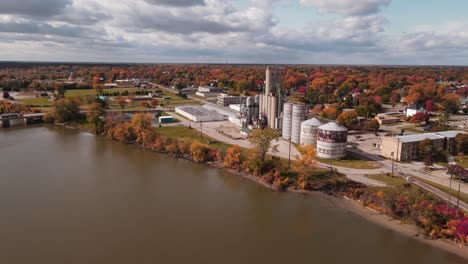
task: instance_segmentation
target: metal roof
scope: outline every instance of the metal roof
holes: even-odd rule
[[[450,131],[446,131],[440,132],[436,132],[436,134],[440,135],[446,138],[453,138],[457,136],[458,134],[463,133],[461,134],[465,134],[467,133],[463,131],[459,131],[454,130]]]
[[[312,118],[302,122],[301,125],[305,125],[317,127],[321,126],[324,124],[321,121],[316,118]]]
[[[347,131],[349,130],[345,127],[338,124],[334,122],[330,122],[326,124],[319,127],[319,129],[329,131],[338,131],[336,132],[343,131]]]

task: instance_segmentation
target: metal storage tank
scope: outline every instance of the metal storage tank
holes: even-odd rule
[[[318,127],[322,126],[323,124],[321,121],[316,118],[312,118],[301,123],[300,142],[301,146],[311,145],[316,146],[317,144],[317,139]]]
[[[332,159],[337,159],[345,157],[345,148],[347,141],[347,135],[348,131],[346,127],[341,126],[334,122],[331,122],[326,124],[319,127],[317,135],[317,155],[319,158]]]
[[[300,139],[301,123],[305,120],[307,112],[307,109],[305,104],[294,104],[292,110],[291,134],[291,141],[294,143],[298,144],[300,141]]]
[[[291,103],[286,103],[285,102],[283,111],[282,128],[282,138],[287,140],[291,139],[291,134],[292,118],[292,114],[293,104]]]

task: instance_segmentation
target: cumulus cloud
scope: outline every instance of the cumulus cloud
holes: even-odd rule
[[[202,0],[144,0],[147,2],[151,4],[159,5],[176,6],[189,6],[204,5],[206,1]]]
[[[33,16],[48,16],[60,13],[67,5],[71,4],[72,0],[20,0],[22,1],[14,0],[0,0],[0,14],[15,14]]]
[[[392,0],[300,0],[300,4],[304,6],[313,7],[317,8],[320,12],[327,13],[335,13],[342,14],[348,16],[356,16],[372,14],[379,12],[381,6],[386,6],[390,4]]]

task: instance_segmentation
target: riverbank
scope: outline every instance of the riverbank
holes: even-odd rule
[[[267,182],[266,176],[256,176],[247,172],[243,169],[233,169],[227,168],[222,164],[220,159],[213,161],[196,162],[206,164],[210,166],[225,170],[233,174],[252,181],[265,187],[273,191],[288,191],[308,195],[320,193],[324,195],[327,193],[329,197],[339,199],[335,201],[338,206],[345,210],[350,210],[374,223],[379,224],[409,237],[415,238],[421,241],[445,250],[468,259],[468,250],[459,246],[453,242],[450,242],[444,239],[428,239],[420,232],[416,226],[406,225],[402,225],[400,221],[394,220],[382,213],[379,213],[367,207],[363,207],[362,203],[355,201],[347,201],[344,197],[347,191],[359,191],[359,187],[355,189],[353,182],[347,181],[338,184],[334,183],[326,184],[323,186],[314,186],[312,190],[297,190],[293,186],[283,189],[277,185]],[[160,148],[150,147],[134,142],[126,142],[137,145],[145,149],[174,157],[193,161],[192,155],[184,154],[173,152],[168,152],[167,148]],[[164,142],[163,144],[173,144],[173,141]],[[81,128],[87,132],[91,131]],[[338,201],[342,201],[341,205]],[[332,178],[330,182],[334,180]]]

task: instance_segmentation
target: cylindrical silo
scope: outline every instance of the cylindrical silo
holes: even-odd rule
[[[300,138],[301,124],[305,119],[306,113],[306,105],[304,104],[294,104],[292,108],[292,112],[291,133],[291,141],[296,144],[300,142]]]
[[[318,127],[322,126],[323,125],[321,121],[316,118],[312,118],[301,123],[300,142],[301,146],[311,145],[316,146],[317,144],[317,139]]]
[[[348,131],[346,127],[341,126],[334,122],[331,122],[326,124],[319,127],[317,135],[317,155],[319,158],[332,159],[337,159],[345,157],[345,149],[347,141],[347,133]]]
[[[277,97],[273,96],[269,96],[269,102],[270,100],[269,107],[269,118],[268,123],[269,121],[269,127],[272,128],[276,129],[276,125],[277,109]]]
[[[283,111],[282,130],[282,138],[287,140],[291,139],[291,135],[292,117],[292,112],[293,104],[291,103],[285,103],[284,106]]]
[[[268,66],[266,70],[265,87],[265,95],[269,95],[269,94],[271,91],[271,84],[272,84],[270,68]]]

